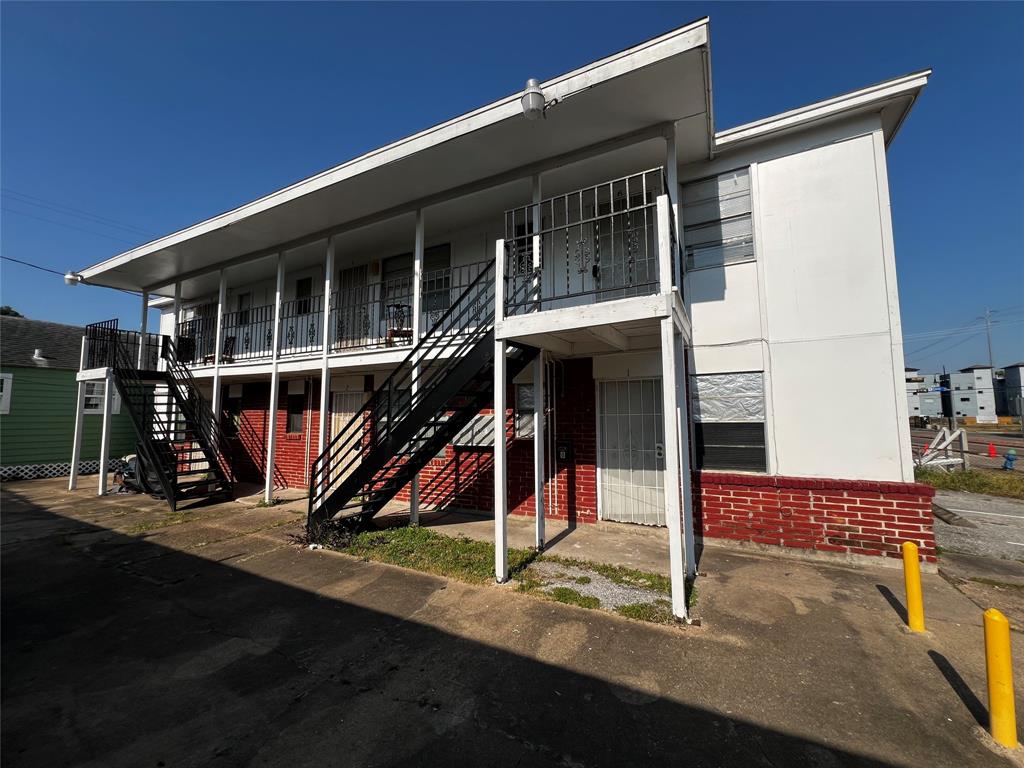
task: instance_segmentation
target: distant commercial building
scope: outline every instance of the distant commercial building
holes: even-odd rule
[[[1020,417],[1024,408],[1024,362],[1017,362],[1004,367],[1002,377],[997,390],[997,414],[1002,415]]]
[[[941,385],[948,390],[942,393],[944,416],[955,416],[959,419],[972,419],[980,424],[989,423],[994,424],[998,422],[993,384],[992,367],[984,365],[975,365],[962,369],[957,373],[944,374],[940,376]]]
[[[905,368],[905,375],[908,406],[908,412],[911,417],[941,417],[943,413],[942,399],[940,390],[939,374],[921,374],[917,368]]]

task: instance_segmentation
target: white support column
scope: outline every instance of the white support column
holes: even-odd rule
[[[148,328],[149,292],[142,292],[142,298],[139,345],[136,364],[138,369],[142,370],[145,355],[146,339]]]
[[[333,238],[328,237],[325,259],[324,284],[324,320],[322,339],[320,410],[317,447],[317,455],[323,452],[328,441],[328,434],[330,399],[330,382],[329,359],[331,316],[330,318],[330,306],[332,286],[332,277],[335,267],[335,247]]]
[[[68,490],[77,490],[77,488],[83,431],[83,414],[85,394],[85,382],[79,381],[77,385],[77,391],[75,420],[71,461]],[[85,369],[87,362],[88,339],[83,335],[80,358],[80,371]]]
[[[181,309],[181,282],[176,280],[174,288],[173,313],[174,320],[171,333],[172,342],[177,346]]]
[[[413,270],[413,313],[412,324],[414,345],[419,343],[423,330],[422,325],[422,295],[423,263],[425,242],[424,213],[422,208],[416,210]],[[409,501],[410,515],[410,524],[418,524],[419,518],[419,475],[410,482],[410,497]],[[417,400],[419,388],[420,366],[418,358],[414,358],[410,392],[413,404]]]
[[[279,351],[281,311],[284,286],[284,252],[278,254],[275,298],[270,399],[268,411],[268,422],[266,448],[267,453],[264,498],[265,503],[269,504],[273,501],[274,479],[274,461],[276,445],[276,417],[278,405],[279,384],[280,378],[278,363]]]
[[[659,257],[659,271],[660,293],[671,293],[673,284],[671,235],[669,228],[671,209],[669,198],[665,195],[657,196],[656,205]]]
[[[682,274],[681,254],[682,246],[682,232],[681,209],[679,202],[678,166],[677,147],[674,127],[670,127],[665,135],[666,145],[666,184],[673,214],[672,219],[675,229],[677,241],[679,247],[672,255],[672,262],[676,269],[676,274],[681,282]],[[682,290],[682,285],[678,285],[679,289]]]
[[[661,319],[662,382],[663,389],[665,514],[669,540],[672,611],[680,619],[687,619],[686,584],[685,564],[686,560],[680,504],[681,481],[679,448],[680,440],[676,403],[677,399],[676,374],[677,370],[675,356],[676,349],[674,320],[670,317]]]
[[[540,302],[542,291],[542,282],[540,272],[542,265],[541,240],[540,232],[541,226],[541,214],[540,203],[542,198],[541,175],[538,173],[533,175],[531,179],[533,208],[531,221],[533,233],[532,242],[533,266],[535,275],[533,288],[536,301]]]
[[[98,496],[106,495],[107,487],[107,478],[109,459],[110,437],[110,421],[112,406],[112,395],[113,381],[108,367],[105,379],[102,413],[102,425],[99,463]]]
[[[219,275],[219,285],[217,311],[215,327],[214,368],[213,384],[212,409],[214,420],[219,423],[221,416],[222,390],[220,369],[223,345],[223,319],[227,296],[227,287],[226,272],[222,268]]]
[[[494,491],[495,537],[495,577],[500,584],[508,580],[507,498],[506,445],[505,423],[506,413],[506,341],[496,337],[494,344],[494,415],[493,419],[494,441]],[[496,240],[495,299],[495,319],[497,324],[503,319],[504,285],[504,240]]]
[[[545,542],[545,438],[545,364],[544,360],[545,354],[542,350],[534,362],[533,388],[534,406],[534,467],[535,483],[534,487],[535,503],[535,546],[538,551],[543,550]]]
[[[681,332],[675,335],[676,401],[676,418],[679,437],[678,445],[680,472],[680,488],[682,516],[682,529],[685,561],[684,565],[687,578],[692,579],[696,576],[696,553],[693,523],[692,477],[690,446],[689,402],[687,398],[686,381],[686,344]]]

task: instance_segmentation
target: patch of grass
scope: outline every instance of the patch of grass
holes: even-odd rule
[[[266,508],[275,506],[279,504],[283,503],[283,500],[275,496],[268,502],[264,499],[261,498],[255,505],[256,508]]]
[[[671,604],[668,600],[660,599],[653,602],[634,603],[617,607],[616,612],[625,617],[653,623],[668,624],[677,622],[671,610]]]
[[[1024,590],[1024,585],[999,581],[1000,580],[981,577],[971,577],[968,581],[998,588],[1007,588],[1017,590]]]
[[[494,543],[472,540],[465,536],[449,537],[418,526],[411,526],[378,531],[367,531],[354,535],[347,544],[339,548],[355,556],[478,584],[488,583],[494,580]],[[537,555],[533,550],[510,548],[508,553],[510,572],[514,575],[523,570]]]
[[[186,512],[176,512],[166,514],[162,519],[145,521],[129,528],[127,532],[130,534],[142,533],[190,521],[194,518]]]
[[[982,494],[1020,499],[1024,499],[1024,473],[997,470],[973,469],[962,471],[943,472],[935,469],[917,468],[915,472],[916,481],[938,489]]]
[[[556,601],[581,607],[591,609],[595,609],[600,607],[600,600],[592,596],[585,596],[570,587],[558,586],[544,593]]]
[[[591,583],[592,579],[588,576],[579,576],[573,580],[578,584],[585,585]]]
[[[628,586],[645,588],[669,594],[671,593],[671,582],[669,578],[663,575],[620,566],[562,557],[555,555],[544,555],[539,558],[547,561],[591,571],[617,584]]]

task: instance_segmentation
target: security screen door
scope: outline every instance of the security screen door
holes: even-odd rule
[[[661,383],[659,378],[613,381],[600,381],[598,393],[599,432],[598,441],[600,512],[601,519],[652,525],[665,525],[664,484],[663,415]]]
[[[360,410],[366,399],[366,394],[362,392],[333,392],[332,397],[331,424],[331,438],[336,438],[343,430],[345,434],[338,444],[346,444],[352,435],[359,429],[358,425],[350,427],[350,422]],[[349,457],[345,457],[344,461],[337,461],[331,475],[330,481],[332,486],[344,480],[354,469],[356,462],[347,467]]]

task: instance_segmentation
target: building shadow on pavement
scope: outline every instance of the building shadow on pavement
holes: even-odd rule
[[[253,555],[251,542],[222,542],[216,552],[200,557],[53,513],[13,494],[5,492],[2,625],[4,765],[45,766],[92,763],[112,766],[239,765],[524,766],[651,766],[886,765],[874,759],[579,672],[585,661],[573,657],[554,665],[465,637],[455,624],[474,620],[456,608],[449,614],[433,606],[448,586],[444,580],[283,546]],[[521,631],[537,633],[535,649],[542,648],[547,625],[523,626]],[[660,631],[624,624],[621,634]],[[440,629],[416,617],[427,610]]]

